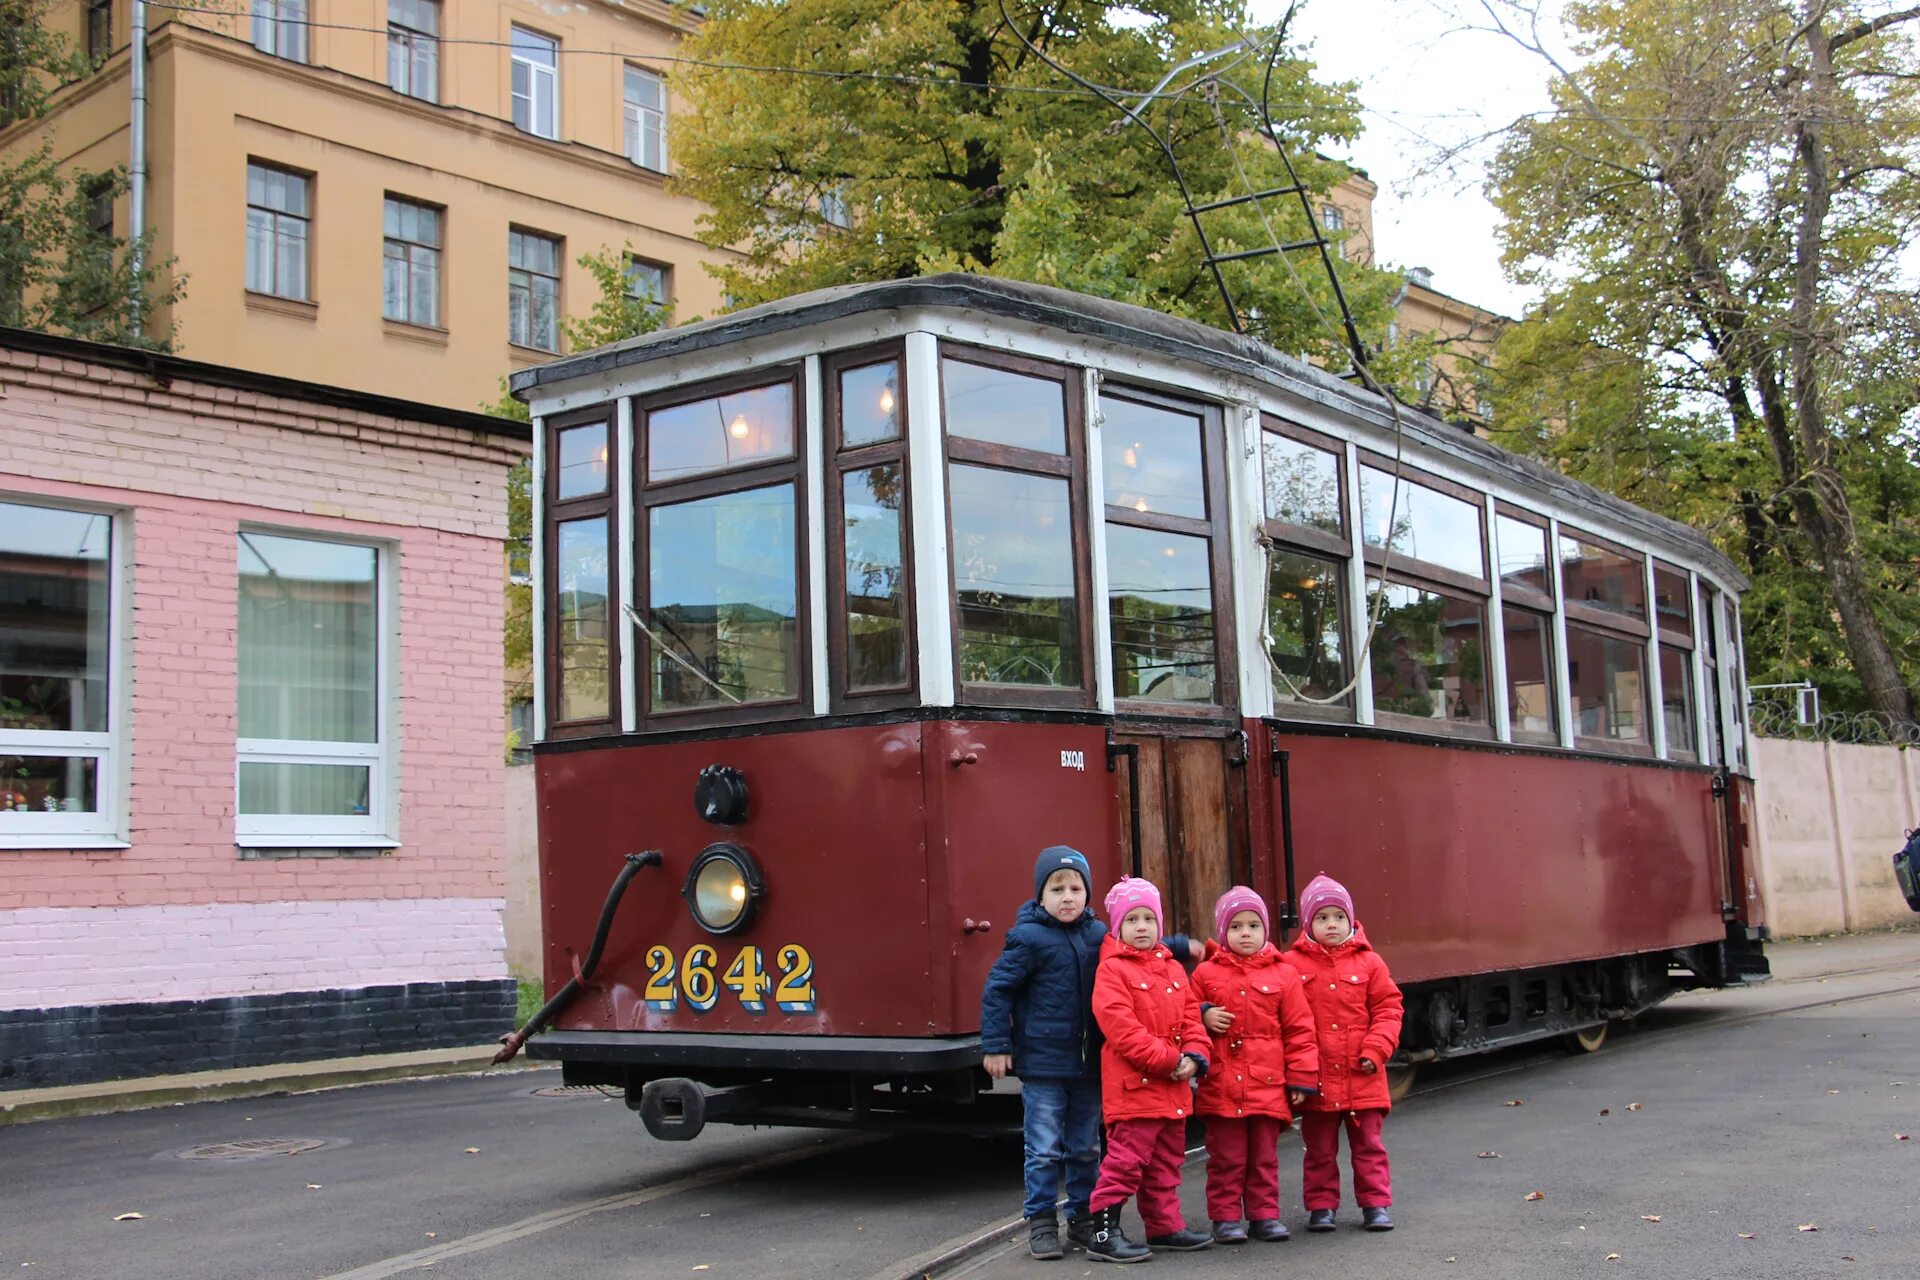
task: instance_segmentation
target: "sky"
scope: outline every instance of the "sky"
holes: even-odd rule
[[[1428,267],[1436,290],[1515,317],[1533,300],[1530,292],[1507,282],[1498,263],[1497,213],[1481,193],[1489,147],[1481,146],[1445,172],[1434,171],[1440,149],[1498,127],[1547,104],[1545,67],[1502,37],[1462,29],[1462,19],[1478,10],[1472,0],[1306,0],[1294,20],[1295,44],[1319,64],[1319,81],[1357,81],[1365,131],[1349,148],[1332,153],[1364,169],[1380,188],[1374,209],[1377,263],[1391,268]],[[1272,22],[1285,10],[1284,0],[1253,0],[1248,6],[1256,21]]]

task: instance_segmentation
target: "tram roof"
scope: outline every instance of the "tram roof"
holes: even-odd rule
[[[1382,397],[1257,340],[1138,306],[1042,285],[966,273],[945,273],[815,290],[691,324],[657,331],[515,372],[508,381],[512,392],[524,400],[546,387],[878,311],[947,308],[1052,329],[1093,340],[1145,350],[1267,384],[1391,433],[1395,417]],[[1695,529],[1653,513],[1413,408],[1402,405],[1398,413],[1407,436],[1424,452],[1449,457],[1523,491],[1539,492],[1570,508],[1597,508],[1656,549],[1663,545],[1710,569],[1727,584],[1744,591],[1749,581],[1723,553]]]

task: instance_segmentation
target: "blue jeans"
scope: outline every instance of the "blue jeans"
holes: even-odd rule
[[[1060,1194],[1060,1166],[1064,1166],[1069,1222],[1086,1213],[1100,1168],[1101,1096],[1098,1079],[1023,1079],[1024,1135],[1025,1217],[1053,1214]]]

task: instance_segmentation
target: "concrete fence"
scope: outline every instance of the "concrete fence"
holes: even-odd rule
[[[1914,918],[1894,879],[1891,860],[1910,829],[1920,825],[1920,751],[1895,747],[1753,738],[1757,809],[1757,853],[1770,926],[1776,935],[1827,933],[1879,927]]]

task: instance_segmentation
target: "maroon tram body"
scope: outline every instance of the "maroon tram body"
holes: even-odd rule
[[[1639,630],[1604,613],[1606,591],[1577,576],[1602,562],[1586,547],[1447,603],[1447,628],[1471,614],[1472,655],[1375,713],[1363,614],[1347,613],[1352,690],[1330,710],[1286,693],[1244,654],[1273,643],[1244,584],[1272,589],[1227,511],[1229,458],[1255,456],[1273,408],[1263,401],[1251,447],[1206,444],[1215,524],[1165,522],[1184,537],[1213,536],[1207,661],[1157,659],[1156,679],[1213,680],[1193,707],[1116,696],[1086,608],[1060,625],[1094,667],[1057,687],[978,687],[955,659],[965,604],[946,575],[953,516],[927,507],[926,470],[961,459],[903,437],[890,462],[913,480],[897,596],[908,678],[880,697],[849,693],[847,589],[818,564],[829,545],[818,490],[845,479],[819,438],[816,375],[844,350],[893,336],[913,431],[935,431],[941,402],[912,387],[950,336],[1029,352],[1055,326],[1050,353],[1164,388],[1209,366],[1198,326],[1027,286],[941,277],[810,296],[515,376],[543,421],[542,739],[536,749],[547,1026],[527,1042],[530,1055],[562,1061],[569,1080],[621,1086],[656,1136],[690,1138],[707,1122],[983,1129],[1016,1115],[979,1069],[980,991],[1044,844],[1068,843],[1088,852],[1100,890],[1125,871],[1162,884],[1171,928],[1206,934],[1215,894],[1248,881],[1289,917],[1296,886],[1322,870],[1342,879],[1410,998],[1399,1066],[1529,1039],[1598,1032],[1678,988],[1763,978],[1764,925],[1749,858],[1750,781],[1742,774],[1734,570],[1691,535],[1416,418],[1407,456],[1487,471],[1481,578],[1494,579],[1488,527],[1511,510],[1553,532],[1556,507],[1603,505],[1611,538],[1646,537],[1623,562],[1644,584]],[[673,614],[663,602],[674,565],[629,563],[618,530],[667,527],[623,508],[643,486],[641,461],[609,470],[606,446],[631,447],[647,405],[686,402],[710,376],[750,387],[755,363],[779,370],[802,402],[788,469],[797,555],[792,622],[767,643],[724,640],[719,612]],[[1258,358],[1318,404],[1308,442],[1359,411],[1360,395],[1269,352]],[[552,480],[571,447],[555,433],[599,423],[601,507]],[[1489,636],[1506,609],[1535,609],[1559,671],[1533,671]],[[553,577],[565,521],[601,531],[598,597]],[[731,703],[756,661],[785,676],[761,713]],[[582,655],[596,675],[585,716],[566,717]],[[1568,643],[1573,630],[1590,646],[1638,643],[1639,666]],[[1511,704],[1502,712],[1477,687],[1504,676]],[[1385,573],[1354,532],[1350,567]],[[702,715],[662,714],[673,699],[708,699]],[[1078,541],[1078,573],[1108,574]],[[1528,484],[1545,489],[1536,514],[1523,509]],[[1374,457],[1348,446],[1347,476]],[[628,635],[614,620],[639,595]],[[1408,720],[1430,698],[1435,720]]]

